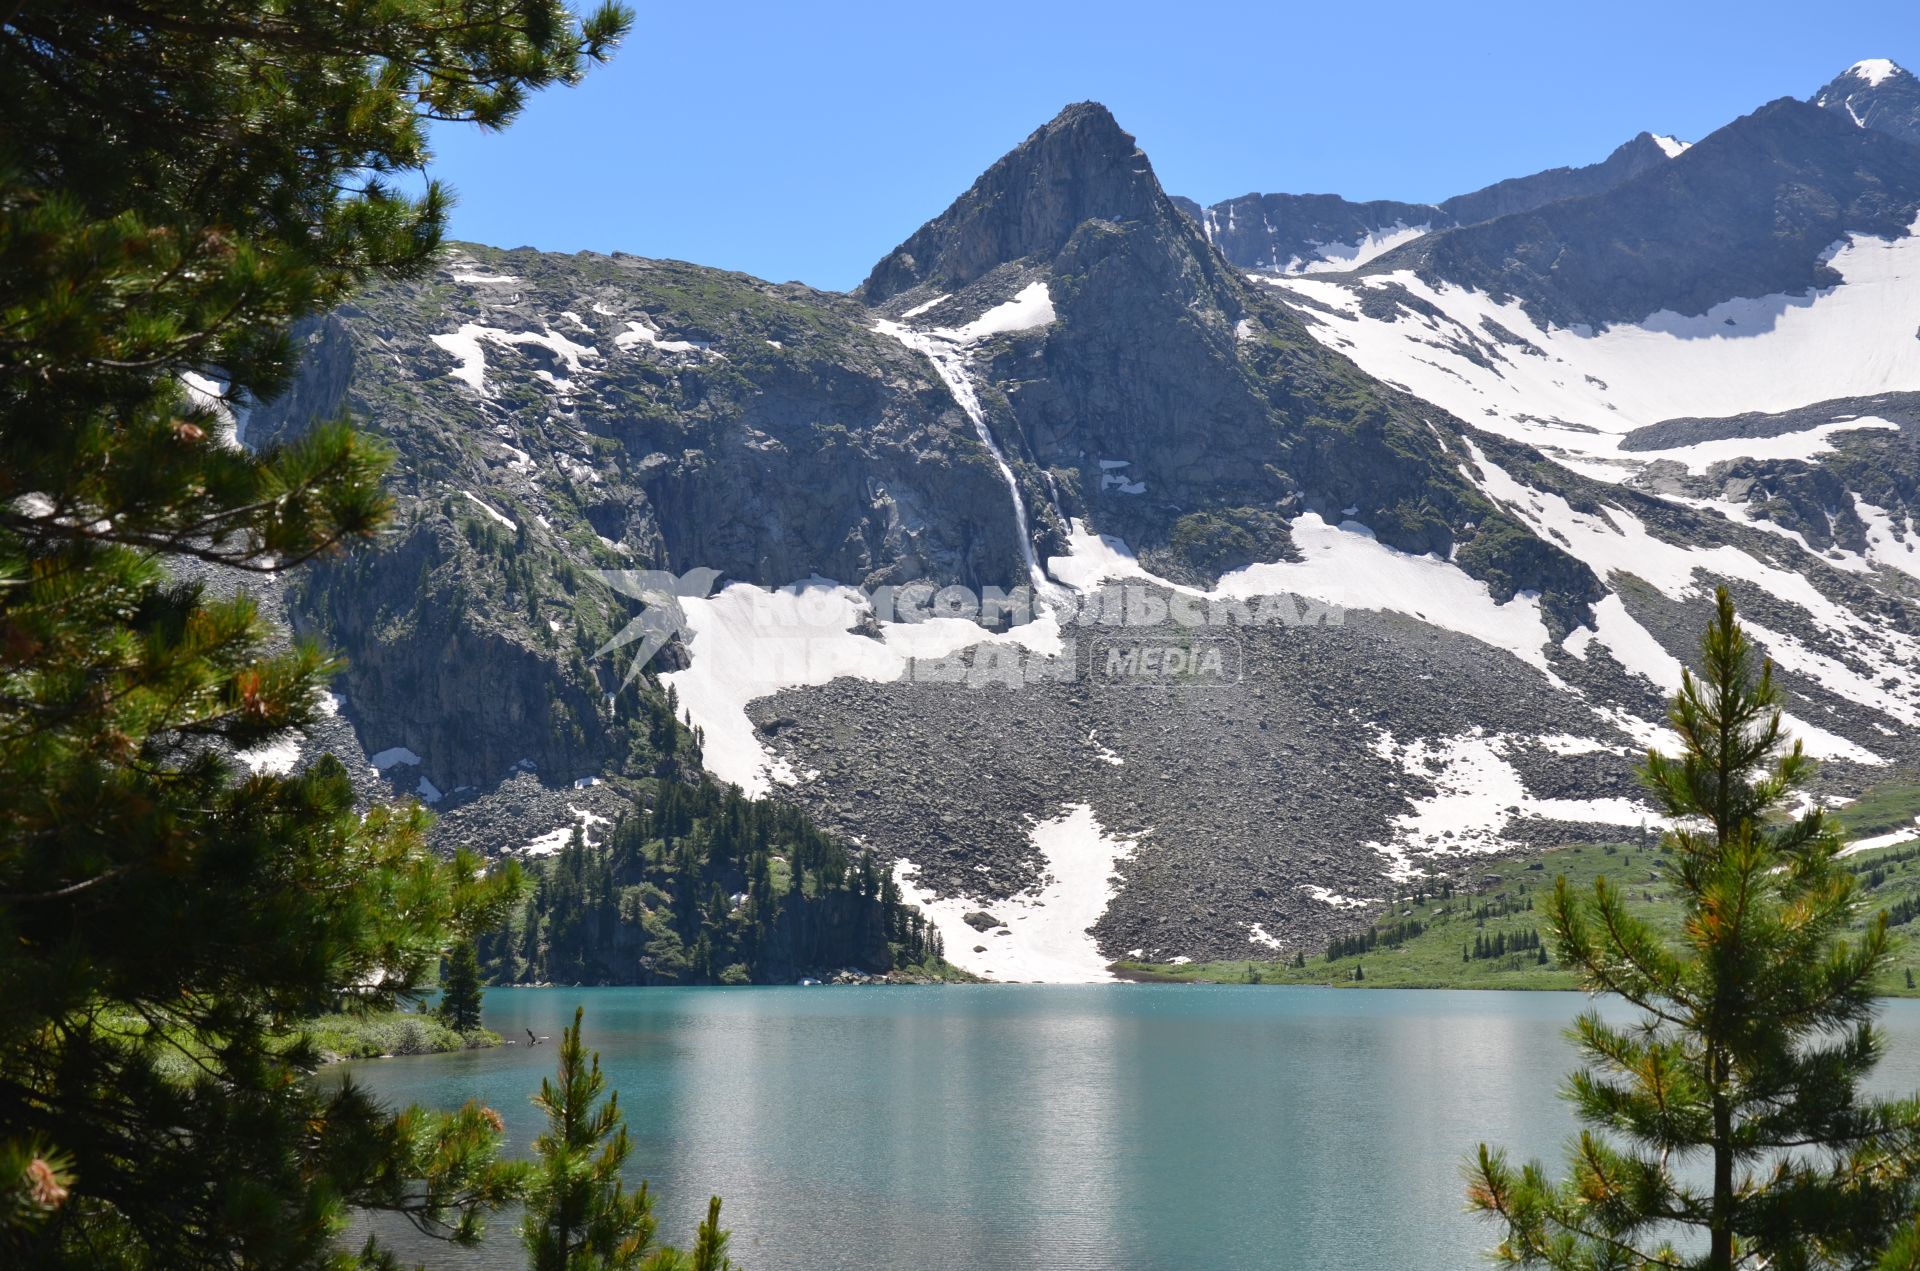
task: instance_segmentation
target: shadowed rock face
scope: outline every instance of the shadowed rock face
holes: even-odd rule
[[[1667,162],[1667,154],[1649,132],[1642,132],[1623,144],[1601,162],[1580,167],[1558,167],[1524,177],[1505,180],[1476,191],[1445,200],[1438,206],[1455,224],[1466,225],[1533,210],[1557,202],[1600,194]]]
[[[964,195],[884,258],[855,293],[866,302],[877,305],[908,289],[930,282],[949,292],[972,283],[1003,262],[1058,253],[1081,223],[1094,219],[1122,222],[1147,219],[1165,224],[1165,202],[1145,156],[1102,104],[1088,102],[1071,105],[987,170]]]
[[[1356,202],[1331,194],[1274,194],[1248,194],[1203,208],[1192,200],[1176,196],[1173,203],[1201,226],[1208,240],[1233,264],[1242,268],[1282,272],[1315,260],[1327,245],[1351,245],[1400,227],[1445,228],[1456,221],[1438,206],[1385,200]]]
[[[1861,127],[1878,131],[1911,143],[1920,144],[1920,78],[1890,62],[1880,61],[1858,63],[1823,87],[1812,99],[1814,105],[1833,111]]]
[[[1840,281],[1824,260],[1830,246],[1845,234],[1896,235],[1904,232],[1920,210],[1920,148],[1853,125],[1840,114],[1783,98],[1713,133],[1672,160],[1599,195],[1428,236],[1371,262],[1369,274],[1412,268],[1422,276],[1521,300],[1535,319],[1561,325],[1634,322],[1662,309],[1695,316],[1727,299],[1801,292]]]

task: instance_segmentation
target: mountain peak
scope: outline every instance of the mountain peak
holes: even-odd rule
[[[1856,63],[1845,72],[1842,78],[1851,78],[1864,80],[1869,87],[1878,87],[1888,79],[1897,76],[1908,74],[1905,70],[1889,59],[1867,59]]]
[[[1064,132],[1079,129],[1104,135],[1110,141],[1123,145],[1130,150],[1134,149],[1134,139],[1121,128],[1109,108],[1097,101],[1088,100],[1068,104],[1050,121],[1035,132],[1032,137],[1054,136]]]
[[[985,171],[964,195],[879,262],[858,293],[875,304],[922,283],[936,282],[948,290],[963,287],[1004,262],[1057,253],[1080,225],[1091,218],[1122,222],[1173,214],[1145,156],[1104,105],[1089,101],[1071,104]]]
[[[1911,143],[1920,144],[1920,79],[1889,59],[1868,59],[1856,63],[1824,87],[1811,99],[1814,105],[1841,114],[1857,126],[1889,134]]]

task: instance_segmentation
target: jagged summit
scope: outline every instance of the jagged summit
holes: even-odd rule
[[[1920,78],[1888,59],[1867,59],[1854,64],[1819,91],[1812,99],[1814,105],[1843,115],[1859,126],[1892,135],[1910,143],[1920,144]]]
[[[936,282],[944,289],[959,289],[1007,261],[1057,254],[1080,225],[1091,218],[1122,222],[1167,216],[1172,212],[1145,155],[1104,106],[1094,101],[1071,104],[993,165],[962,196],[878,263],[856,294],[872,304],[924,283]]]

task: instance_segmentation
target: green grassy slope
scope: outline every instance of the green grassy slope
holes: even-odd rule
[[[1371,925],[1373,948],[1352,952],[1337,949],[1306,955],[1303,967],[1279,960],[1181,964],[1115,963],[1115,971],[1131,978],[1187,982],[1302,984],[1347,987],[1529,989],[1577,988],[1572,973],[1530,947],[1511,948],[1494,956],[1473,956],[1477,945],[1527,946],[1532,932],[1546,945],[1545,900],[1562,875],[1577,892],[1589,893],[1598,876],[1627,889],[1631,904],[1657,926],[1677,933],[1680,908],[1665,880],[1666,855],[1644,846],[1589,843],[1489,863],[1500,878],[1478,893],[1400,895]],[[1895,923],[1896,948],[1878,987],[1889,996],[1920,996],[1907,977],[1920,973],[1920,827],[1912,839],[1845,858],[1866,889],[1862,920],[1887,909]],[[1920,783],[1887,781],[1837,812],[1847,839],[1874,837],[1911,824],[1920,811]]]

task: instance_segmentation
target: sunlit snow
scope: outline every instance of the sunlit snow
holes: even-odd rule
[[[1031,827],[1030,842],[1043,860],[1046,880],[1038,890],[1003,899],[938,898],[918,884],[919,867],[905,857],[895,862],[894,875],[906,900],[919,906],[941,932],[948,961],[968,972],[995,981],[1090,983],[1114,979],[1089,930],[1102,917],[1114,894],[1114,870],[1135,850],[1136,841],[1113,837],[1103,829],[1089,804],[1075,803]],[[1001,919],[1008,933],[978,932],[962,920],[966,914],[984,910]]]
[[[1865,81],[1869,86],[1876,87],[1895,75],[1902,73],[1902,68],[1889,59],[1867,59],[1856,63],[1848,69],[1848,75]]]
[[[1056,317],[1047,283],[1038,280],[1024,288],[1011,300],[988,309],[973,321],[950,333],[960,343],[971,343],[995,335],[1013,333],[1050,325]]]
[[[1404,772],[1427,779],[1435,786],[1435,793],[1413,800],[1411,810],[1394,818],[1390,838],[1372,845],[1386,859],[1388,876],[1404,880],[1420,872],[1415,857],[1508,851],[1521,845],[1505,835],[1515,820],[1534,818],[1580,823],[1644,826],[1657,816],[1647,805],[1625,798],[1569,799],[1538,798],[1528,791],[1520,774],[1505,757],[1516,739],[1475,728],[1454,737],[1397,742],[1390,732],[1381,731],[1376,740],[1376,751],[1399,764]]]
[[[1913,233],[1889,239],[1855,235],[1836,244],[1828,261],[1844,282],[1801,296],[1778,295],[1727,300],[1691,318],[1666,311],[1603,329],[1540,327],[1518,304],[1468,289],[1427,283],[1409,271],[1361,280],[1364,287],[1399,285],[1441,314],[1402,313],[1389,320],[1362,315],[1355,287],[1308,278],[1268,276],[1265,281],[1329,308],[1304,314],[1316,339],[1353,357],[1365,370],[1490,431],[1538,446],[1590,476],[1617,481],[1657,458],[1677,458],[1692,467],[1741,454],[1776,458],[1809,457],[1829,447],[1833,426],[1730,446],[1719,440],[1662,452],[1622,451],[1620,439],[1637,428],[1676,417],[1716,417],[1797,409],[1811,402],[1920,388],[1920,244]],[[1887,427],[1885,420],[1835,421],[1853,427]]]
[[[746,712],[750,702],[788,688],[819,685],[841,678],[891,683],[905,672],[911,659],[937,659],[980,644],[1002,644],[1048,657],[1063,649],[1057,622],[1046,618],[997,634],[961,617],[881,623],[879,640],[852,630],[870,614],[870,603],[857,590],[820,577],[771,591],[740,583],[710,598],[680,598],[687,620],[688,667],[662,675],[702,734],[706,770],[754,795],[765,795],[774,781],[796,782],[799,777],[776,766]]]
[[[1397,247],[1425,235],[1430,229],[1429,222],[1411,226],[1396,221],[1393,225],[1372,230],[1354,242],[1312,243],[1310,256],[1293,256],[1284,267],[1282,272],[1290,274],[1310,274],[1353,270]]]

